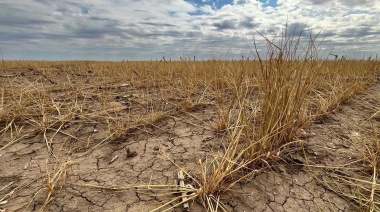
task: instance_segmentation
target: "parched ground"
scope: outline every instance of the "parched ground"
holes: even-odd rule
[[[109,138],[113,129],[105,122],[99,122],[90,116],[79,115],[65,124],[52,125],[45,133],[28,125],[23,128],[20,139],[5,147],[12,140],[5,135],[0,142],[0,211],[35,211],[43,209],[47,211],[148,211],[158,207],[171,197],[154,197],[129,189],[117,191],[109,189],[99,188],[94,186],[126,186],[131,184],[152,185],[169,185],[175,183],[175,172],[179,166],[195,176],[199,171],[199,160],[222,148],[223,135],[215,133],[212,127],[218,116],[215,106],[210,103],[183,110],[168,109],[171,113],[161,117],[151,124],[143,122],[131,128],[125,127],[125,132]],[[364,164],[361,160],[365,154],[363,146],[374,139],[373,129],[380,129],[380,81],[362,93],[345,102],[328,117],[314,122],[308,128],[303,130],[298,139],[303,142],[303,147],[293,148],[282,155],[283,159],[272,169],[256,175],[248,182],[239,184],[230,192],[223,195],[221,201],[232,211],[359,211],[358,204],[353,200],[343,195],[354,193],[354,188],[338,181],[336,177],[359,176],[361,172],[346,167],[358,167]],[[126,86],[120,86],[115,88],[107,105],[91,104],[91,111],[100,111],[96,117],[109,114],[120,119],[127,117],[134,110],[141,110],[142,115],[148,103],[142,97],[144,93]],[[23,84],[26,78],[30,83],[35,78],[41,81],[44,77],[33,75],[29,72],[14,71],[0,79],[0,83],[13,77],[15,83]],[[191,203],[191,211],[205,211],[200,203],[196,201]],[[57,91],[51,97],[57,101],[66,98]],[[82,76],[84,81],[92,76]],[[167,108],[174,102],[169,102]],[[176,211],[183,210],[177,207]],[[3,108],[1,112],[8,110]]]
[[[299,138],[304,141],[304,150],[291,152],[287,157],[293,162],[289,165],[280,164],[278,169],[273,172],[260,174],[247,184],[241,186],[240,191],[245,195],[235,195],[234,203],[236,211],[359,211],[358,205],[355,201],[342,194],[357,195],[356,186],[350,186],[342,181],[336,180],[340,178],[360,176],[362,166],[369,166],[360,162],[364,155],[368,156],[363,147],[364,143],[368,145],[374,140],[373,129],[380,130],[380,83],[371,86],[362,94],[358,95],[347,101],[332,113],[327,119],[313,123]],[[375,196],[375,201],[380,201],[379,196]]]

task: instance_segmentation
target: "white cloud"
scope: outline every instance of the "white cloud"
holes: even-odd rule
[[[100,0],[85,0],[81,1],[67,0],[58,1],[40,0],[21,0],[17,1],[4,0],[0,1],[0,47],[6,59],[114,59],[118,60],[123,58],[146,59],[165,56],[179,58],[184,51],[190,54],[205,55],[211,52],[218,54],[249,52],[253,44],[252,35],[259,39],[254,28],[266,35],[272,36],[288,22],[290,31],[301,28],[303,24],[307,24],[307,30],[311,30],[315,33],[323,29],[322,35],[327,34],[325,46],[341,54],[352,54],[352,52],[362,50],[371,53],[379,53],[380,45],[380,32],[379,21],[380,1],[363,0],[360,4],[353,0],[320,1],[316,0],[277,0],[278,7],[264,6],[261,2],[254,0],[234,0],[232,4],[223,6],[219,9],[208,5],[201,5],[182,0],[167,1],[163,0],[131,0],[127,1],[113,0],[106,1]]]

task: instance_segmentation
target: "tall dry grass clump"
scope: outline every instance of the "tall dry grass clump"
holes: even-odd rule
[[[260,111],[256,119],[258,124],[254,125],[247,123],[249,131],[245,134],[248,135],[247,150],[245,158],[254,158],[265,153],[269,157],[278,158],[281,147],[292,141],[298,130],[308,124],[310,116],[307,109],[307,96],[313,88],[314,83],[316,79],[316,75],[324,63],[318,59],[318,51],[315,43],[316,37],[310,37],[309,41],[306,47],[300,47],[302,31],[299,37],[286,37],[287,32],[283,35],[279,46],[266,39],[269,45],[267,54],[268,60],[263,60],[258,52],[257,53],[260,62],[259,77],[259,87],[262,95],[262,99],[260,105]],[[251,141],[261,141],[254,144]]]
[[[269,168],[279,161],[286,150],[292,146],[303,145],[303,143],[295,139],[300,130],[305,127],[313,120],[324,118],[346,100],[353,95],[361,91],[374,80],[378,69],[378,63],[371,61],[331,61],[320,59],[319,46],[321,45],[317,41],[318,34],[314,36],[310,34],[306,42],[301,28],[299,36],[291,35],[286,30],[279,38],[278,43],[263,36],[268,44],[267,53],[263,55],[256,49],[256,55],[259,64],[253,65],[251,70],[238,70],[239,74],[229,83],[229,90],[233,91],[235,96],[228,111],[224,113],[223,120],[226,130],[227,143],[224,150],[205,161],[201,161],[202,173],[198,184],[199,188],[198,193],[206,208],[210,210],[217,208],[224,210],[223,205],[219,202],[218,195],[232,189],[235,184],[247,180],[264,169]],[[252,95],[258,95],[258,101],[253,100]],[[251,88],[255,82],[255,89]]]
[[[249,71],[240,71],[240,76],[234,78],[234,82],[230,83],[230,90],[234,91],[235,97],[228,112],[228,119],[226,129],[227,143],[223,151],[205,162],[200,162],[202,173],[200,178],[198,194],[205,206],[209,210],[217,208],[224,210],[223,205],[219,202],[218,195],[232,189],[235,184],[251,178],[255,174],[266,168],[269,168],[280,159],[282,154],[292,145],[303,145],[303,143],[295,140],[297,133],[315,119],[324,118],[346,100],[353,95],[365,89],[365,87],[375,80],[378,72],[378,63],[374,61],[330,61],[320,59],[317,39],[318,35],[310,35],[307,41],[304,40],[302,28],[298,36],[287,36],[288,32],[284,31],[277,44],[263,35],[268,45],[266,56],[256,50],[256,56],[259,61],[259,66]],[[256,82],[259,99],[258,103],[252,100],[252,90],[246,82],[253,75],[255,79],[250,82]]]
[[[229,125],[226,130],[228,143],[224,151],[209,161],[200,162],[202,169],[199,185],[199,194],[205,206],[210,209],[218,205],[223,209],[215,196],[230,189],[237,183],[250,178],[254,174],[278,160],[282,151],[292,142],[298,130],[308,124],[310,116],[308,112],[307,96],[311,92],[316,76],[323,63],[318,58],[317,48],[315,44],[316,37],[310,37],[306,47],[301,47],[302,29],[299,37],[287,36],[285,31],[278,45],[264,36],[268,45],[266,57],[257,51],[255,52],[260,64],[258,69],[250,70],[250,72],[241,72],[241,76],[236,78],[234,85],[239,85],[232,88],[235,92],[235,98],[229,110],[228,121]],[[251,74],[255,75],[261,101],[256,102],[251,99],[252,91],[245,81]]]

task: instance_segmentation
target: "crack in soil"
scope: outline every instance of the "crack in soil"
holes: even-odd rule
[[[110,135],[110,130],[106,124],[82,123],[73,123],[61,131],[74,136],[70,137],[62,133],[55,134],[53,130],[46,133],[47,137],[52,139],[51,145],[56,157],[50,156],[40,133],[34,132],[14,144],[1,153],[0,158],[3,162],[0,166],[0,188],[13,181],[13,185],[0,190],[0,198],[7,194],[12,193],[7,202],[0,208],[8,211],[37,210],[43,205],[47,195],[46,182],[48,169],[51,177],[59,170],[53,167],[63,161],[56,159],[70,156],[77,159],[64,173],[65,179],[58,180],[52,199],[46,207],[45,211],[148,211],[161,205],[168,198],[146,195],[133,190],[117,191],[108,189],[79,186],[82,182],[100,186],[141,184],[152,185],[168,185],[174,181],[173,173],[177,168],[168,158],[184,169],[196,175],[200,171],[196,169],[199,159],[204,158],[207,152],[214,152],[223,147],[224,135],[216,134],[211,127],[205,125],[214,121],[217,116],[213,105],[203,105],[186,112],[179,112],[174,116],[164,117],[154,124],[141,127],[113,140],[108,140],[101,146],[90,151],[83,159],[79,156],[88,149],[81,147],[86,144],[90,149]],[[380,82],[368,88],[365,94],[358,95],[331,114],[328,119],[312,124],[305,130],[308,134],[303,138],[305,155],[300,151],[291,152],[292,159],[300,158],[297,164],[280,164],[275,168],[276,172],[270,171],[261,173],[252,178],[250,182],[237,184],[233,189],[222,197],[222,201],[232,211],[356,211],[357,207],[322,184],[318,179],[322,179],[321,173],[310,171],[306,164],[336,166],[354,161],[361,157],[357,150],[364,140],[369,139],[372,126],[380,129],[379,118],[370,118],[374,113],[373,109],[365,104],[379,106],[379,101],[375,101],[372,96],[380,92]],[[122,96],[114,99],[132,108],[123,112],[130,114],[130,110],[148,111],[152,104],[165,105],[164,102],[140,102],[139,95],[123,88],[129,97]],[[192,211],[205,211],[197,200],[191,204]],[[25,181],[39,179],[19,190],[14,190]],[[336,175],[353,174],[334,169]],[[157,89],[151,89],[150,93],[157,93]],[[32,202],[25,210],[25,203]],[[40,193],[34,196],[40,188]],[[175,211],[181,211],[178,207]]]

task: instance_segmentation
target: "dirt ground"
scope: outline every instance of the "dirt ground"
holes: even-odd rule
[[[115,137],[109,138],[112,129],[106,123],[81,116],[63,125],[54,126],[44,134],[27,125],[22,129],[25,136],[0,151],[0,211],[36,211],[44,207],[44,211],[149,211],[161,205],[166,198],[154,197],[131,190],[116,191],[88,186],[83,184],[103,186],[137,184],[165,185],[174,184],[177,165],[194,174],[198,172],[198,161],[210,153],[215,152],[222,147],[223,135],[215,133],[211,126],[218,116],[214,104],[203,104],[188,110],[169,114],[151,124],[142,124]],[[298,139],[303,141],[303,148],[293,148],[282,155],[283,160],[272,169],[256,175],[248,182],[237,185],[232,191],[222,195],[222,202],[233,211],[359,211],[356,203],[337,192],[337,187],[329,186],[334,174],[356,176],[356,170],[322,167],[340,167],[363,157],[363,144],[373,139],[372,128],[380,129],[380,81],[368,87],[365,92],[355,96],[340,106],[328,118],[314,122],[308,128],[303,130]],[[127,86],[120,86],[112,91],[112,101],[108,101],[108,105],[97,104],[96,100],[87,106],[93,111],[103,111],[116,117],[126,117],[130,110],[144,110],[143,105],[150,104],[141,98],[142,93]],[[41,76],[33,75],[32,71],[24,72],[13,70],[8,73],[10,76],[0,78],[0,84],[17,75],[16,84],[25,85],[23,80],[32,81],[37,79],[48,84]],[[191,211],[205,211],[199,202],[191,202]],[[51,95],[56,101],[65,98],[58,90]],[[0,148],[10,141],[5,135],[0,142]],[[49,188],[48,179],[57,180],[54,188]],[[43,207],[50,190],[54,190],[48,203]],[[340,189],[346,189],[348,193],[354,191],[343,183]],[[60,177],[55,178],[61,168],[65,170]],[[86,81],[90,76],[76,79]],[[44,137],[49,141],[50,151]]]

